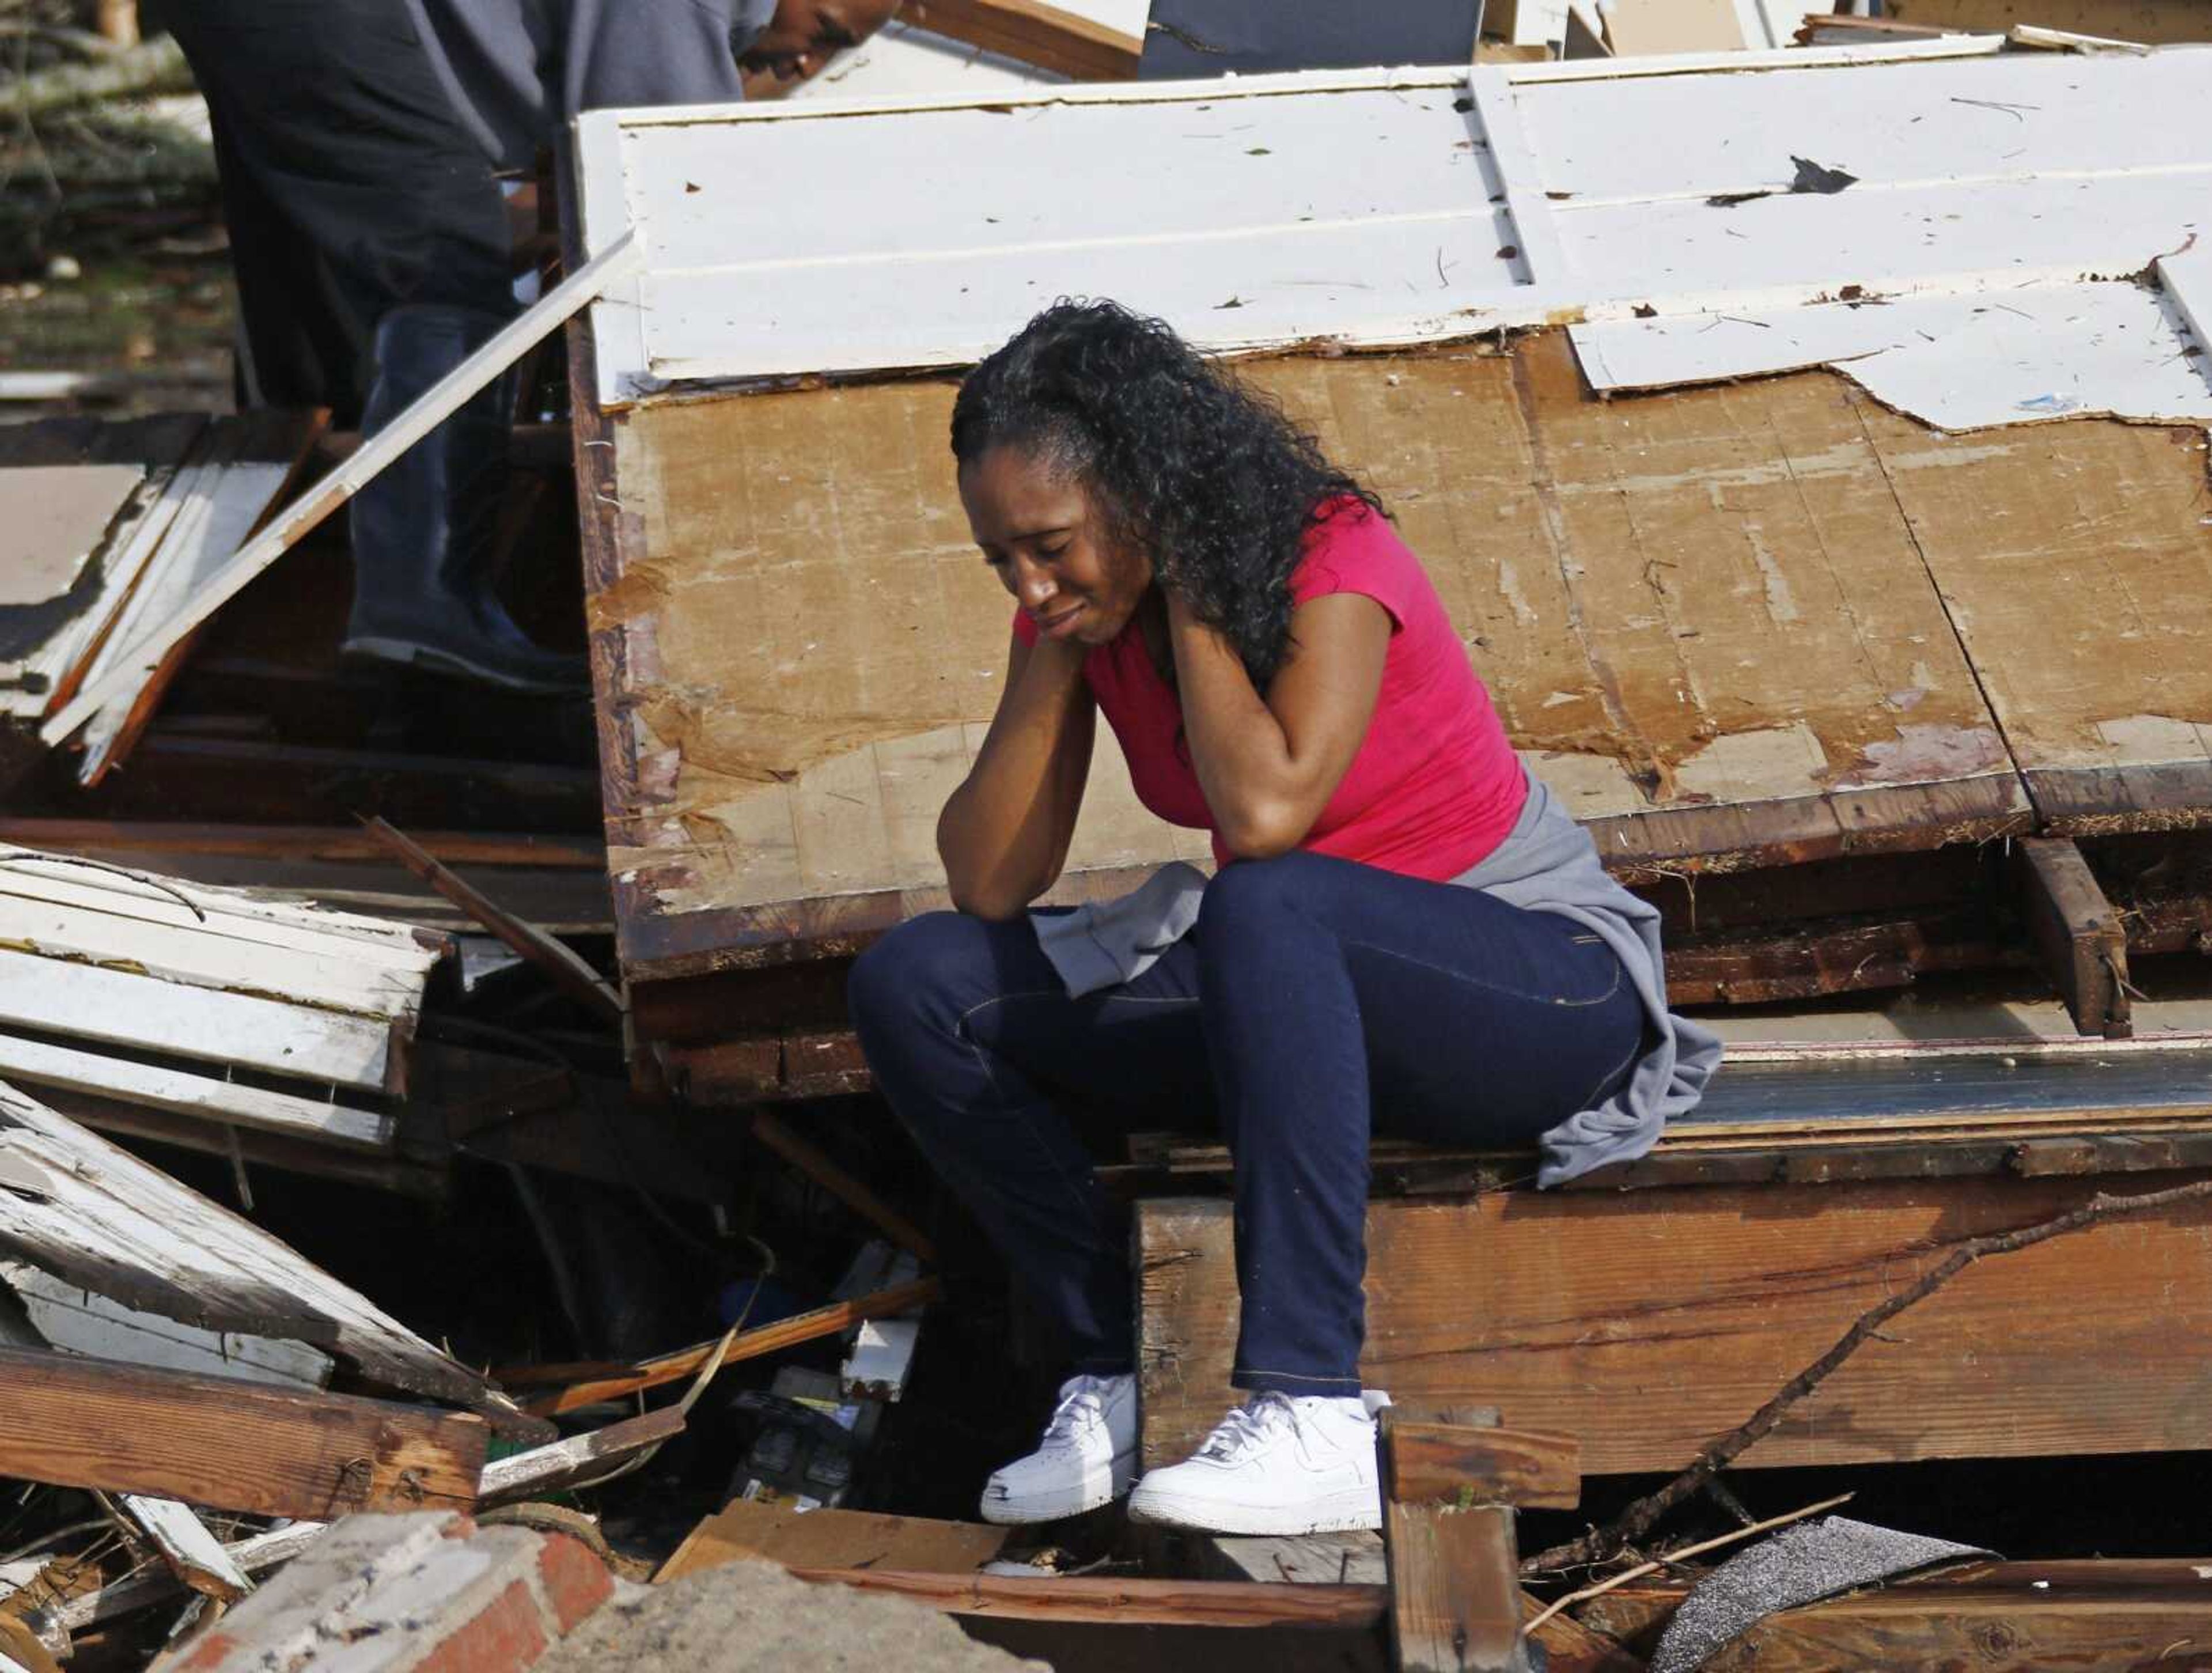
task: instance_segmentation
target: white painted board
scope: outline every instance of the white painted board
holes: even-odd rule
[[[587,240],[595,247],[634,228],[648,252],[636,292],[598,308],[601,399],[614,405],[679,383],[960,365],[979,359],[1059,295],[1110,296],[1163,317],[1205,349],[1232,352],[1308,342],[1413,343],[1561,320],[1770,310],[1820,303],[1852,285],[1870,295],[1945,295],[2132,275],[2186,243],[2212,204],[2212,48],[2173,48],[2145,57],[1995,56],[1995,40],[1957,36],[1902,47],[1802,50],[1430,71],[1322,72],[1218,82],[1067,88],[963,104],[929,99],[775,110],[596,113],[580,124]],[[759,178],[808,180],[769,233],[745,201]],[[1838,193],[1791,192],[1796,156],[1856,177]]]
[[[217,1073],[204,1074],[30,1038],[0,1028],[0,1076],[37,1087],[51,1088],[226,1126],[246,1128],[346,1148],[387,1153],[394,1148],[397,1122],[389,1114],[236,1082]]]
[[[23,1262],[0,1262],[0,1282],[15,1293],[45,1343],[64,1352],[144,1366],[302,1388],[326,1388],[335,1365],[330,1356],[304,1343],[204,1329],[137,1310],[66,1281]]]
[[[1648,390],[1832,364],[1890,406],[1947,431],[2099,415],[2178,423],[2212,423],[2212,391],[2204,356],[2192,356],[2186,323],[2172,297],[2132,283],[2060,284],[1959,295],[1909,296],[1880,305],[1842,303],[1738,313],[1583,324],[1571,332],[1586,377],[1600,391]]]
[[[0,950],[0,1028],[10,1023],[46,1034],[208,1062],[233,1063],[305,1080],[380,1091],[387,1086],[392,1026],[382,1019],[313,1009],[247,995],[184,987],[143,976]]]

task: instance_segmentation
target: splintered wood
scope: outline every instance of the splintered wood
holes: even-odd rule
[[[475,1406],[524,1433],[540,1430],[471,1372],[266,1232],[3,1083],[0,1087],[0,1249],[84,1290],[95,1291],[135,1309],[204,1327],[312,1343],[343,1360],[372,1383]],[[0,1470],[42,1479],[36,1470]]]
[[[354,1511],[467,1508],[473,1505],[489,1434],[484,1421],[472,1414],[352,1397],[276,1389],[267,1385],[0,1348],[0,1474],[54,1484],[140,1493],[259,1514],[325,1518]]]
[[[1951,1179],[1832,1186],[1816,1192],[1718,1186],[1630,1195],[1496,1193],[1472,1200],[1370,1203],[1364,1384],[1401,1397],[1478,1399],[1581,1438],[1585,1475],[1678,1469],[1715,1436],[1731,1431],[1864,1312],[1939,1261],[1959,1239],[2050,1220],[2093,1193],[2081,1181]],[[2212,1210],[2201,1202],[2101,1225],[1967,1269],[1834,1374],[1741,1460],[1747,1467],[2185,1449],[2212,1445],[2212,1408],[2201,1374],[2212,1323]],[[1184,1457],[1228,1404],[1237,1311],[1228,1202],[1155,1200],[1138,1206],[1140,1369],[1146,1466]]]
[[[2090,544],[2124,599],[2170,596],[2203,563],[2203,460],[2166,430],[2087,421],[1947,439],[1881,407],[1842,378],[1820,372],[1607,403],[1587,397],[1562,333],[1497,355],[1470,350],[1252,362],[1243,369],[1378,488],[1437,584],[1518,746],[1628,876],[1985,838],[2027,829],[2030,807],[2007,738],[2040,748],[2030,767],[2095,757],[2102,716],[2155,709],[2212,715],[2212,658],[2185,659],[2206,587],[2166,624],[2142,605],[2140,640],[2101,638],[2111,612],[2060,564],[2029,554],[2036,539]],[[593,625],[620,645],[623,760],[609,766],[611,854],[629,973],[649,980],[664,962],[878,928],[937,900],[934,815],[967,768],[999,690],[1011,609],[970,545],[943,444],[952,386],[911,381],[649,407],[617,417],[622,549],[592,597]],[[1102,737],[1067,887],[1205,850],[1196,835],[1164,827],[1136,805],[1110,738]],[[1998,608],[2003,586],[2039,602]]]

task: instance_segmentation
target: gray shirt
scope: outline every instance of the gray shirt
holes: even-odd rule
[[[1694,1108],[1723,1055],[1719,1037],[1667,1009],[1657,909],[1626,891],[1605,872],[1589,835],[1558,804],[1540,781],[1531,776],[1525,806],[1510,835],[1477,866],[1451,880],[1455,885],[1478,888],[1519,909],[1562,915],[1601,936],[1619,958],[1644,1008],[1647,1048],[1620,1091],[1594,1108],[1577,1112],[1542,1135],[1539,1185],[1553,1186],[1613,1161],[1635,1159],[1650,1150],[1666,1123]],[[1041,946],[1073,997],[1135,977],[1195,924],[1206,879],[1194,867],[1176,861],[1130,895],[1063,914],[1032,914]]]
[[[541,148],[556,145],[574,116],[587,109],[733,102],[744,97],[735,56],[765,27],[774,14],[775,0],[407,0],[409,9],[461,120],[501,170],[527,170]]]

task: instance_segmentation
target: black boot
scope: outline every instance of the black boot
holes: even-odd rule
[[[511,373],[495,380],[364,488],[351,502],[350,522],[356,574],[355,598],[341,651],[347,659],[412,666],[519,692],[562,693],[589,689],[584,658],[549,651],[528,638],[498,600],[489,569],[504,483],[514,390]],[[374,373],[362,421],[364,436],[375,434],[496,332],[503,322],[494,315],[452,306],[412,305],[392,310],[379,321],[374,338]]]

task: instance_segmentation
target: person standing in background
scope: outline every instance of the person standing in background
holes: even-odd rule
[[[793,77],[820,56],[864,38],[895,13],[897,0],[163,0],[159,17],[182,46],[210,110],[242,313],[241,398],[248,405],[330,407],[336,423],[375,435],[515,314],[516,239],[507,186],[535,182],[541,150],[562,151],[572,118],[588,108],[739,101],[745,72]],[[425,670],[525,694],[580,690],[588,684],[582,660],[536,645],[499,603],[489,569],[516,391],[513,374],[498,379],[356,496],[349,508],[356,590],[341,651],[351,660]]]

